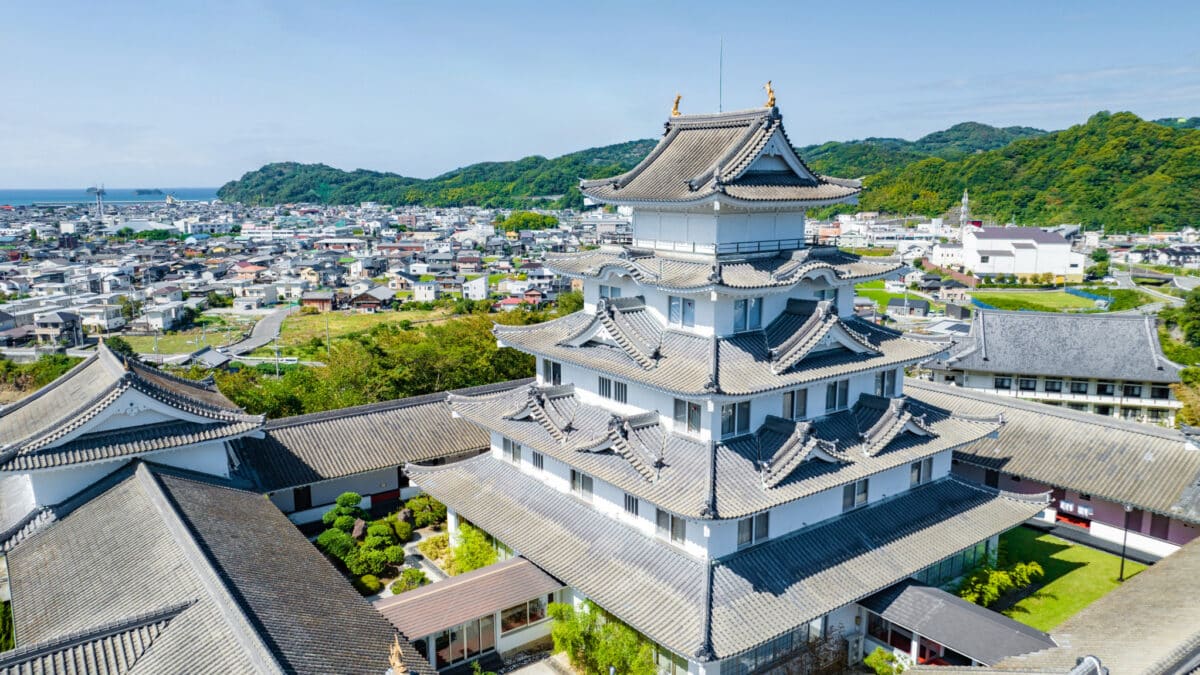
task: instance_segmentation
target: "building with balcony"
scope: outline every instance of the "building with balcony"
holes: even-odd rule
[[[579,312],[538,325],[495,327],[498,342],[537,357],[538,376],[531,384],[490,393],[448,397],[454,414],[480,426],[491,437],[489,453],[440,466],[407,466],[412,481],[450,508],[450,530],[466,519],[564,584],[565,601],[591,600],[653,642],[661,672],[738,675],[778,667],[804,671],[814,667],[813,654],[861,660],[867,611],[858,602],[911,577],[930,585],[944,584],[995,553],[996,535],[1043,511],[1046,497],[1010,494],[949,475],[953,450],[999,431],[999,417],[958,415],[903,395],[903,371],[945,348],[858,320],[852,313],[853,284],[896,274],[898,263],[866,261],[804,240],[804,210],[817,205],[855,201],[858,183],[814,174],[794,151],[773,104],[759,110],[670,117],[659,145],[636,168],[620,176],[580,184],[589,200],[632,208],[632,245],[546,256],[545,268],[583,283],[584,307]],[[434,665],[461,661],[453,640],[413,643]],[[948,656],[938,644],[925,657]]]
[[[1179,382],[1181,366],[1168,360],[1161,350],[1154,315],[1128,314],[1077,314],[981,310],[977,312],[969,334],[928,365],[934,381],[974,389],[1001,396],[1010,396],[1126,420],[1173,426],[1177,409],[1183,407],[1170,386]]]

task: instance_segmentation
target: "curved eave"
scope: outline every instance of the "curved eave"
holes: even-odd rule
[[[694,199],[668,201],[645,199],[618,199],[599,196],[581,188],[582,194],[597,203],[624,206],[656,207],[665,209],[700,206],[712,203],[718,203],[753,209],[792,209],[818,207],[842,203],[855,203],[862,188],[851,188],[854,192],[838,197],[819,199],[777,200],[752,200],[736,198],[724,193],[708,192]]]

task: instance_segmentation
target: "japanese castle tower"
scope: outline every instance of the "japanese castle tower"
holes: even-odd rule
[[[908,399],[903,394],[903,369],[933,355],[939,347],[860,320],[852,314],[853,284],[894,274],[899,264],[865,261],[804,239],[805,209],[857,200],[860,184],[813,173],[791,145],[772,95],[764,108],[717,114],[671,115],[661,141],[639,165],[618,177],[581,182],[581,191],[594,202],[632,207],[633,245],[548,257],[546,267],[584,282],[585,309],[540,325],[495,327],[498,342],[537,357],[537,382],[499,394],[449,397],[454,412],[491,431],[491,452],[463,462],[407,468],[415,483],[449,506],[453,523],[466,518],[568,585],[576,599],[588,598],[653,641],[663,670],[709,674],[764,672],[794,660],[814,642],[847,647],[851,658],[861,658],[864,615],[856,602],[909,577],[942,584],[946,560],[978,560],[995,536],[1038,512],[1043,505],[950,477],[952,450],[996,432],[1001,419],[965,419]]]

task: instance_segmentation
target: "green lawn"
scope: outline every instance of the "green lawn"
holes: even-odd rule
[[[1046,573],[1038,590],[1003,612],[1006,616],[1042,631],[1049,631],[1121,584],[1117,581],[1120,565],[1119,557],[1066,541],[1027,527],[1019,527],[1001,536],[1002,547],[1006,552],[1009,562],[1035,561],[1041,564]],[[1127,579],[1146,567],[1142,564],[1126,560],[1125,573]]]
[[[902,293],[891,293],[884,290],[884,282],[880,279],[855,286],[855,291],[856,295],[869,298],[875,302],[880,312],[886,312],[889,300],[896,298],[902,299],[906,296]],[[908,293],[909,300],[920,300],[925,299],[914,293]],[[931,302],[931,309],[937,309],[943,307],[941,304]]]
[[[979,301],[1003,310],[1030,310],[1056,312],[1071,309],[1083,310],[1095,308],[1093,300],[1058,291],[1030,292],[996,291],[977,291],[971,293],[971,297]]]
[[[180,331],[170,331],[158,337],[158,354],[173,354],[194,352],[207,345],[214,347],[225,345],[227,336],[232,343],[240,340],[244,331],[248,331],[253,323],[252,318],[241,322],[216,315],[202,315],[197,322],[207,324],[206,330],[196,327]],[[155,336],[122,336],[136,352],[146,354],[155,354]]]
[[[417,322],[447,317],[450,311],[443,309],[428,310],[388,311],[373,313],[366,313],[342,311],[306,315],[297,313],[289,316],[283,321],[280,337],[280,344],[286,346],[298,345],[306,342],[315,337],[324,338],[326,334],[327,318],[329,335],[335,338],[358,332],[365,331],[379,324],[398,324],[403,321]]]

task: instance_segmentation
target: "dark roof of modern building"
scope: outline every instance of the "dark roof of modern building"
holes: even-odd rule
[[[134,360],[118,356],[102,343],[94,354],[53,382],[15,404],[0,410],[0,471],[26,471],[122,457],[209,440],[231,438],[251,431],[262,425],[262,417],[246,414],[219,392],[212,380],[194,381],[176,377]],[[134,390],[203,421],[180,422],[86,433],[80,436],[71,436],[116,403],[126,391]]]
[[[544,597],[564,587],[563,583],[551,576],[523,557],[515,558],[442,581],[376,601],[373,606],[398,630],[409,639],[418,639],[458,625],[467,621],[512,607],[538,597]]]
[[[1102,313],[1084,314],[986,310],[981,308],[976,313],[970,333],[943,358],[931,364],[934,368],[974,371],[1146,382],[1178,383],[1181,367],[1165,357],[1160,344],[1154,315]]]
[[[1087,655],[1094,656],[1115,675],[1153,675],[1194,672],[1200,664],[1200,602],[1196,601],[1196,580],[1200,578],[1200,540],[1195,540],[1151,567],[1128,579],[1119,587],[1095,601],[1054,629],[1051,634],[1058,646],[1029,654],[1007,658],[993,666],[997,671],[1028,673],[1066,673],[1074,667],[1078,658]]]
[[[918,309],[929,310],[930,304],[927,300],[916,298],[890,298],[888,304],[888,308],[899,307],[910,307]]]
[[[1047,634],[1013,620],[1002,614],[964,600],[943,590],[925,585],[910,578],[858,602],[863,606],[887,620],[917,633],[954,651],[987,665],[995,664],[1005,657],[1015,656],[1056,646]]]
[[[230,444],[240,463],[238,472],[264,491],[273,491],[401,465],[407,462],[425,462],[483,450],[490,445],[489,435],[472,422],[455,418],[446,402],[450,394],[482,395],[505,391],[528,384],[532,380],[517,380],[448,392],[444,392],[267,421],[263,437],[244,436]]]
[[[411,466],[407,469],[416,484],[560,580],[578,590],[646,636],[677,653],[709,660],[730,657],[884,588],[990,536],[1009,529],[1044,508],[1044,501],[1018,498],[949,477],[709,563],[687,555],[668,543],[649,537],[493,457],[489,455],[437,467]]]
[[[92,654],[132,649],[128,644],[114,644],[113,635],[137,630],[154,632],[152,647],[136,655],[136,673],[329,673],[333,672],[384,673],[395,631],[279,511],[257,493],[233,489],[210,477],[136,461],[106,477],[64,505],[57,521],[15,546],[7,555],[16,640],[28,664],[69,643]],[[406,662],[414,673],[432,673],[429,664],[404,643]],[[70,592],[63,592],[63,579],[69,579]]]
[[[848,201],[860,192],[861,184],[857,181],[820,176],[811,171],[796,153],[786,135],[778,108],[772,107],[726,113],[672,116],[666,123],[663,137],[654,149],[633,169],[616,177],[581,181],[580,188],[584,195],[601,202],[621,204],[658,203],[694,203],[717,197],[736,202],[818,204]],[[766,171],[755,162],[765,154],[782,160]]]
[[[814,302],[796,301],[764,328],[722,337],[705,336],[665,326],[655,314],[648,311],[640,295],[598,304],[595,313],[584,310],[543,323],[527,326],[496,325],[494,332],[501,344],[538,356],[579,366],[676,395],[695,396],[716,394],[747,395],[829,380],[865,371],[913,364],[946,349],[943,343],[909,339],[898,332],[854,317],[838,317]]]
[[[765,255],[745,256],[716,263],[650,250],[611,246],[594,250],[560,254],[547,254],[545,266],[559,274],[572,277],[599,278],[609,273],[630,277],[640,282],[665,289],[697,292],[721,288],[746,290],[751,289],[793,286],[806,279],[822,279],[831,283],[862,282],[896,273],[901,267],[900,263],[864,260],[858,256],[845,253],[833,247],[814,247]],[[712,253],[722,253],[715,247]]]
[[[1200,449],[1179,431],[1082,412],[917,380],[906,380],[906,392],[915,400],[962,415],[1002,415],[1004,423],[997,434],[979,439],[955,450],[955,460],[1029,479],[1058,488],[1067,489],[1200,524]]]
[[[1048,243],[1067,244],[1066,239],[1060,234],[1056,232],[1048,232],[1036,227],[984,227],[970,229],[976,238],[982,240],[1030,240],[1042,243]]]

